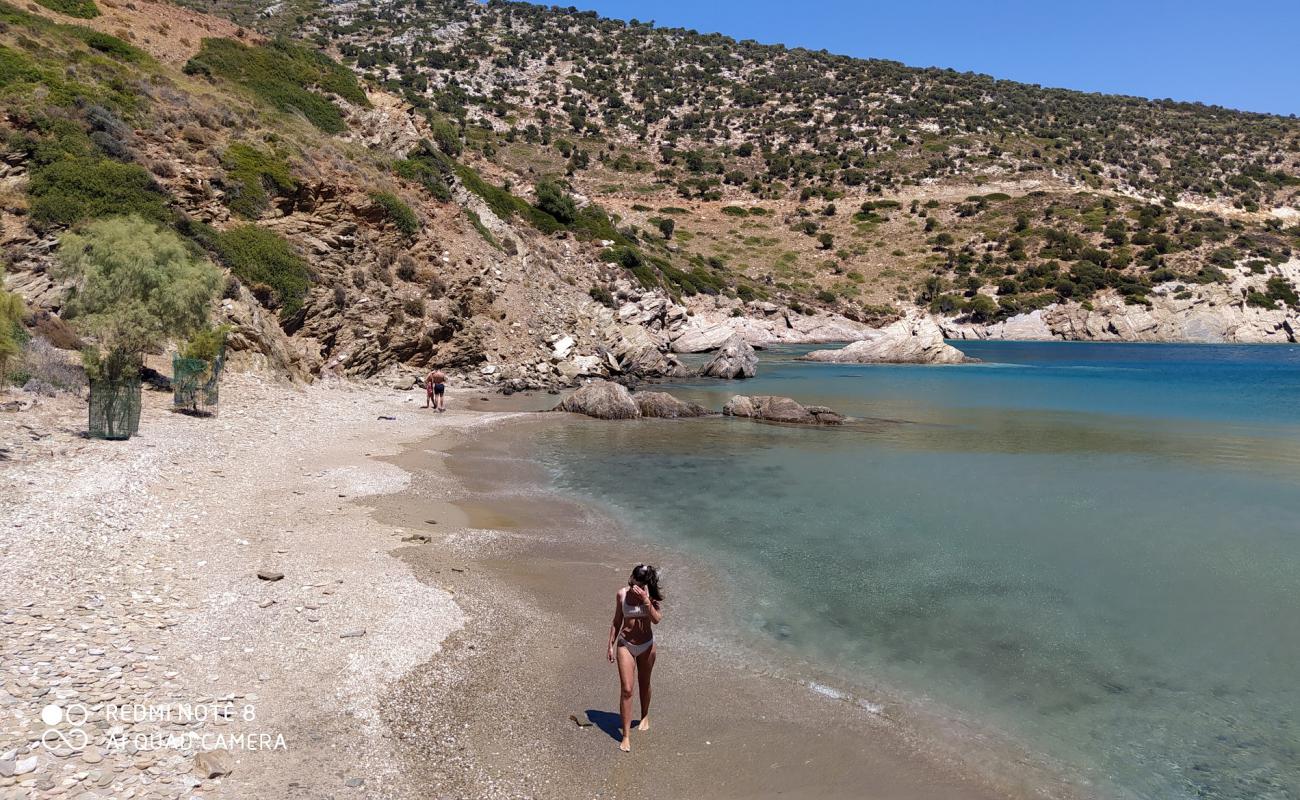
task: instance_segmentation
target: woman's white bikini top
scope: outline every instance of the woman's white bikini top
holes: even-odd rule
[[[649,616],[649,611],[645,605],[633,605],[629,604],[626,598],[626,592],[624,592],[622,603],[622,611],[624,619],[632,619],[645,618]]]

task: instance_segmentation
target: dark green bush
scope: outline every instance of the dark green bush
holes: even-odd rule
[[[319,52],[285,40],[280,40],[263,46],[249,47],[230,39],[208,38],[203,40],[200,52],[185,65],[185,72],[223,78],[244,86],[272,106],[282,111],[297,110],[317,127],[329,133],[341,133],[345,127],[339,107],[316,89],[336,95],[357,105],[368,106],[369,102],[352,72]]]
[[[420,227],[419,219],[408,205],[394,194],[382,191],[370,192],[370,198],[383,209],[387,218],[399,231],[408,236],[412,236],[419,231]]]
[[[562,224],[572,223],[577,217],[577,210],[573,199],[565,189],[556,182],[548,180],[538,181],[535,187],[537,201],[535,207],[551,216]]]
[[[36,0],[40,5],[62,14],[83,19],[90,19],[100,16],[100,12],[93,0]]]
[[[135,214],[154,221],[166,221],[169,215],[165,196],[148,171],[136,164],[124,164],[106,159],[90,157],[72,157],[46,163],[32,170],[29,189],[31,218],[39,228],[74,224],[84,220],[110,216]]]
[[[286,163],[274,153],[268,153],[246,144],[238,143],[230,146],[221,159],[231,183],[227,195],[227,204],[234,213],[249,219],[256,219],[267,207],[270,194],[286,194],[296,190],[297,185]]]
[[[263,284],[274,292],[274,304],[279,304],[281,317],[289,317],[299,310],[310,285],[310,273],[306,263],[280,235],[255,225],[243,225],[216,234],[212,243],[221,261],[250,288]]]

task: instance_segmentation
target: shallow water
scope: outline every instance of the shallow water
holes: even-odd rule
[[[802,347],[764,352],[758,379],[740,384],[682,383],[671,390],[717,408],[733,393],[780,394],[830,406],[860,419],[841,429],[792,428],[731,420],[607,423],[549,427],[539,435],[535,447],[560,487],[610,505],[645,536],[699,558],[729,576],[746,636],[773,641],[832,670],[887,685],[991,725],[1059,761],[1106,793],[1143,798],[1292,798],[1300,796],[1300,386],[1300,347],[961,343],[984,364],[958,367],[864,367],[796,362]]]

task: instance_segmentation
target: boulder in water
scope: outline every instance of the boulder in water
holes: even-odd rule
[[[872,336],[853,342],[838,350],[817,350],[802,356],[802,360],[837,363],[887,363],[954,364],[974,361],[944,341],[943,332],[932,319],[917,316],[903,319],[877,331]]]
[[[683,401],[665,392],[635,392],[632,397],[643,417],[652,418],[692,418],[712,415],[716,413],[698,404]]]
[[[643,415],[627,388],[617,383],[601,380],[587,384],[559,403],[553,410],[582,414],[601,419],[636,419]]]
[[[845,417],[824,406],[804,406],[791,398],[776,396],[744,396],[738,395],[731,398],[722,409],[724,415],[784,423],[814,425],[837,425],[844,422]]]
[[[715,356],[701,371],[701,376],[728,379],[745,379],[755,377],[757,370],[757,357],[752,346],[739,335],[735,333],[724,343]]]

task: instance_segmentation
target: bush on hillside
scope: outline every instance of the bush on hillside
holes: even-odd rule
[[[223,78],[244,86],[272,106],[283,111],[297,110],[315,126],[328,133],[341,133],[345,128],[342,112],[338,106],[320,91],[336,95],[356,105],[369,106],[368,99],[351,71],[321,53],[282,39],[262,46],[249,47],[230,39],[206,38],[199,52],[185,65],[184,72]]]
[[[539,182],[534,186],[537,200],[536,207],[554,218],[562,224],[570,224],[576,220],[578,213],[573,199],[565,189],[555,181],[545,180]]]
[[[32,171],[29,187],[31,217],[36,226],[43,229],[114,215],[134,215],[154,221],[165,221],[169,216],[165,196],[148,171],[137,164],[126,164],[95,157],[75,157],[57,160],[40,166]]]
[[[270,292],[253,292],[262,295],[259,299],[271,307],[279,307],[282,318],[291,316],[300,309],[310,285],[310,273],[306,263],[281,236],[269,230],[253,225],[243,225],[215,234],[212,244],[222,262],[251,289],[266,287]]]
[[[297,189],[297,183],[284,160],[274,153],[269,153],[243,143],[231,144],[221,159],[229,180],[226,199],[227,206],[235,213],[247,219],[256,219],[266,210],[271,194],[280,195],[291,193]]]
[[[100,16],[100,12],[93,0],[36,0],[40,5],[65,15],[83,19],[90,19]]]
[[[370,192],[370,198],[383,209],[386,217],[400,232],[407,236],[412,236],[419,231],[420,227],[419,219],[408,205],[398,197],[390,192],[380,191]]]

